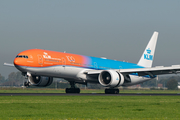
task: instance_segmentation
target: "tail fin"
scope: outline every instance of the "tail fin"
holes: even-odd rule
[[[152,64],[153,62],[155,49],[158,36],[158,32],[154,32],[148,44],[141,57],[138,63],[138,65],[145,67],[152,67]]]

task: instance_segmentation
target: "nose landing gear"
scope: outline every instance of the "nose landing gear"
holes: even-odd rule
[[[29,81],[25,81],[27,82],[24,82],[24,86],[29,87],[30,86],[30,82]]]

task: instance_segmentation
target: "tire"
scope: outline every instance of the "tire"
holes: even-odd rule
[[[105,94],[119,94],[119,89],[105,89]]]
[[[80,89],[78,88],[66,88],[65,92],[68,93],[80,93]]]

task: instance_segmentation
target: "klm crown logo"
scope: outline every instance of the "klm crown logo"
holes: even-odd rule
[[[149,60],[151,60],[152,62],[153,58],[153,55],[151,55],[151,51],[149,47],[148,49],[146,49],[147,54],[144,54],[144,59]]]
[[[151,54],[151,50],[149,48],[146,50],[148,54]]]

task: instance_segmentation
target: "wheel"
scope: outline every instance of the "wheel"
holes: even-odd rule
[[[119,89],[105,89],[105,94],[119,94]]]
[[[119,94],[119,89],[114,89],[114,94]]]
[[[79,88],[75,88],[75,90],[76,92],[74,93],[80,93],[80,89]]]
[[[110,94],[110,89],[105,89],[105,94]]]
[[[80,89],[78,88],[66,88],[65,92],[68,93],[80,93]]]
[[[66,93],[70,93],[70,92],[69,88],[66,88],[65,91]]]
[[[28,86],[27,87],[29,86],[29,82],[24,82],[24,86]]]

